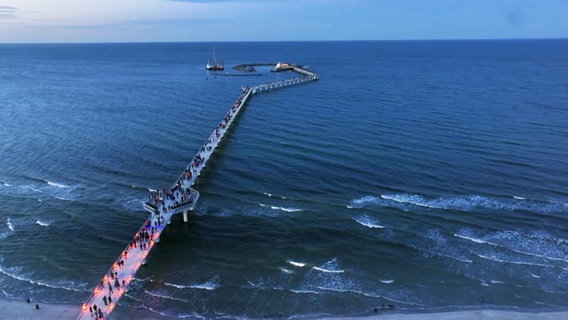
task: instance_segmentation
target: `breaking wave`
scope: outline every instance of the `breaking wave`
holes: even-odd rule
[[[207,290],[211,291],[217,289],[219,286],[219,279],[218,277],[214,277],[214,278],[204,283],[203,283],[184,285],[177,284],[165,282],[163,283],[167,286],[174,287],[180,289],[196,289]]]
[[[363,215],[357,218],[352,218],[353,220],[362,225],[369,228],[376,228],[381,229],[386,228],[380,224],[378,220],[373,218],[366,215]]]
[[[330,260],[319,266],[315,266],[311,269],[326,273],[335,273],[335,274],[339,273],[343,273],[346,271],[342,269],[341,269],[338,262],[337,258],[333,258],[335,259]]]
[[[298,212],[303,210],[299,208],[295,208],[291,207],[291,208],[276,206],[270,206],[266,204],[260,203],[259,202],[259,206],[269,208],[273,210],[279,210],[287,212]]]
[[[404,210],[409,210],[412,206],[436,209],[450,209],[468,211],[479,208],[510,211],[523,210],[544,213],[568,212],[568,203],[559,201],[529,200],[519,197],[514,197],[506,199],[502,198],[494,198],[477,195],[453,196],[445,196],[434,198],[427,198],[421,195],[405,193],[397,194],[383,194],[379,197],[371,196],[366,196],[356,199],[350,201],[346,208],[360,208],[372,205],[384,207],[388,206],[393,207],[397,207]]]
[[[36,220],[36,222],[35,223],[41,226],[47,227],[48,226],[52,223],[53,223],[52,221],[48,221]]]
[[[304,267],[306,264],[302,262],[297,262],[292,260],[288,260],[287,262],[292,265],[298,267]]]
[[[489,233],[481,236],[476,234],[473,230],[465,229],[458,233],[452,234],[456,237],[478,244],[487,245],[498,248],[502,248],[511,252],[527,256],[553,261],[568,263],[568,241],[556,238],[542,232],[537,232],[530,234],[525,234],[515,231],[502,231]],[[488,258],[487,255],[481,258]]]
[[[61,289],[69,291],[80,292],[85,292],[87,283],[83,283],[79,285],[71,281],[67,280],[58,280],[54,281],[38,280],[32,279],[28,273],[24,273],[22,266],[5,267],[0,264],[0,273],[1,273],[13,279],[18,280],[23,282],[27,282],[31,284],[50,288],[55,289]],[[0,262],[4,260],[0,256]]]
[[[13,225],[9,217],[7,220],[7,223],[6,223],[10,231],[11,230],[13,232],[15,232],[14,226]]]
[[[54,182],[47,180],[43,180],[49,185],[54,186],[60,188],[70,188],[70,186],[60,183]]]
[[[153,292],[146,290],[144,290],[145,293],[152,296],[160,298],[174,300],[179,301],[186,302],[188,301],[180,298],[178,298],[171,296],[170,296],[163,294]]]

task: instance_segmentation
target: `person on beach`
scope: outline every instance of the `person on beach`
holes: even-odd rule
[[[35,306],[36,310],[39,310],[40,308],[39,304],[36,304]]]

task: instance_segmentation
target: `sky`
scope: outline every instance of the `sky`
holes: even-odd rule
[[[568,0],[209,0],[0,0],[0,43],[56,43],[79,42],[208,42],[231,41],[300,41],[323,40],[417,40],[440,39],[507,39],[530,38],[568,38]]]

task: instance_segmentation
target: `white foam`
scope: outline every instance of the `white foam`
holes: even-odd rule
[[[190,288],[194,289],[198,289],[211,291],[217,289],[218,287],[218,285],[214,283],[208,282],[207,282],[203,284],[190,285]]]
[[[70,188],[70,187],[64,184],[54,182],[46,180],[45,180],[47,183],[49,185],[61,188]]]
[[[163,283],[167,286],[169,286],[174,287],[179,289],[190,288],[190,286],[181,285],[165,282]]]
[[[288,269],[283,267],[280,268],[280,269],[283,273],[290,274],[294,273],[294,271]]]
[[[546,255],[520,250],[513,248],[508,245],[496,243],[473,237],[458,234],[454,234],[456,237],[464,239],[477,243],[482,244],[486,244],[507,249],[514,252],[526,255],[542,258],[549,260],[568,262],[566,258],[553,257]],[[507,231],[494,234],[488,237],[499,240],[503,238],[516,244],[523,244],[525,240],[523,236],[516,232],[512,232]]]
[[[292,265],[298,267],[304,267],[306,264],[302,262],[297,262],[292,260],[288,260],[287,262]]]
[[[346,271],[344,270],[335,270],[323,268],[315,266],[312,269],[322,272],[329,273],[343,273]]]
[[[541,278],[541,276],[531,273],[531,276],[534,278]]]
[[[12,185],[6,182],[3,182],[3,186],[8,187],[9,187],[11,186]]]
[[[351,201],[345,206],[348,208],[360,208],[371,204],[381,206],[394,206],[406,211],[409,209],[409,206],[414,206],[437,209],[448,209],[468,211],[478,208],[513,211],[516,210],[526,210],[544,213],[557,212],[565,212],[568,208],[568,203],[559,201],[537,200],[528,200],[519,196],[513,196],[513,199],[499,198],[494,198],[477,195],[445,195],[429,199],[421,195],[406,193],[396,193],[394,194],[381,194],[379,198],[372,196],[365,196]]]
[[[36,222],[35,223],[41,226],[47,227],[48,226],[52,223],[50,222],[45,222],[40,220],[36,220]]]
[[[321,292],[310,290],[298,290],[290,289],[291,292],[303,294],[321,294]]]
[[[456,237],[468,240],[476,243],[483,244],[487,244],[495,246],[497,246],[497,244],[482,240],[482,239],[475,238],[462,235],[458,234],[452,234]]]
[[[368,204],[377,203],[381,200],[373,196],[364,196],[364,197],[352,200],[346,207],[350,209],[355,208],[361,208]]]
[[[507,263],[519,265],[528,265],[544,267],[554,267],[550,265],[549,265],[527,262],[523,261],[519,261],[505,260],[480,254],[473,252],[475,254],[480,257],[484,259],[490,260],[502,263]]]
[[[394,283],[394,280],[380,280],[381,283],[388,284]]]
[[[152,296],[160,298],[174,300],[179,301],[186,302],[188,301],[183,299],[172,297],[173,296],[164,295],[156,293],[151,292],[147,290],[143,290],[146,291],[144,292]]]
[[[62,197],[57,196],[53,195],[55,196],[52,196],[60,200],[67,201],[72,201],[70,199]]]
[[[14,226],[13,225],[9,217],[7,220],[7,225],[9,229],[13,232],[15,232]]]
[[[42,281],[37,281],[29,280],[30,283],[51,288],[58,289],[62,289],[70,291],[81,292],[85,291],[83,290],[72,287],[56,284],[54,284]]]
[[[380,225],[378,221],[366,215],[363,215],[357,218],[352,218],[353,220],[362,225],[369,228],[376,228],[381,229],[385,228],[384,226]]]
[[[298,212],[303,210],[299,208],[290,208],[275,206],[270,206],[270,209],[275,210],[279,210],[287,212]],[[266,205],[260,204],[258,204],[264,207],[266,207]]]
[[[505,282],[497,280],[491,280],[490,283],[495,284],[505,284]]]
[[[263,194],[269,197],[272,197],[272,194],[270,193],[263,192],[265,193]]]

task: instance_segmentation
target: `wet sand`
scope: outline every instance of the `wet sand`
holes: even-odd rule
[[[371,319],[406,320],[449,320],[504,319],[516,319],[527,320],[532,319],[555,320],[561,320],[568,319],[568,311],[556,312],[525,312],[490,310],[470,310],[466,311],[456,311],[433,313],[412,314],[391,312],[378,313],[374,315],[358,317],[335,317],[319,318],[317,319],[336,320],[342,319],[351,320]],[[40,302],[34,301],[28,304],[24,301],[18,300],[10,300],[0,299],[0,314],[2,319],[23,320],[41,320],[50,319],[71,320],[75,319],[80,309],[80,306],[70,305],[46,304]],[[109,320],[133,319],[142,320],[153,320],[178,319],[175,317],[171,317],[155,315],[148,315],[148,311],[122,308],[120,306],[110,315]],[[40,307],[39,311],[35,309],[36,302]]]

